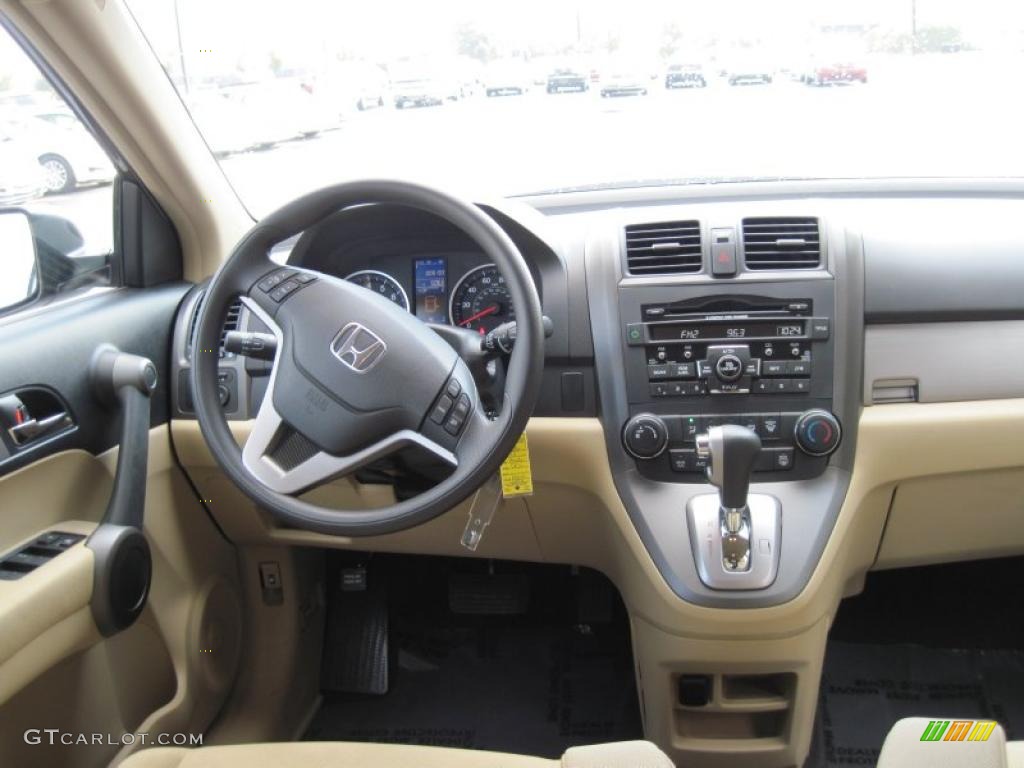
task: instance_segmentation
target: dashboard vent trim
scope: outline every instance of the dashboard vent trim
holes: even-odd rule
[[[703,266],[703,250],[700,223],[694,220],[629,225],[625,226],[626,252],[626,268],[628,273],[636,276],[689,274],[702,272]]]
[[[743,219],[742,228],[746,269],[755,271],[768,270],[813,269],[821,266],[821,245],[819,220],[815,217],[756,217]]]
[[[229,306],[225,317],[225,321],[220,334],[219,357],[225,357],[224,345],[227,333],[231,331],[238,330],[240,321],[242,305],[240,299],[235,299]],[[190,320],[187,339],[186,359],[191,360],[197,329],[196,324],[205,296],[205,291],[197,302]]]

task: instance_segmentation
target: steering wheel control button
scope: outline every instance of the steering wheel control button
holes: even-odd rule
[[[458,396],[461,391],[461,386],[457,379],[451,378],[447,384],[446,391],[449,397],[454,398]]]
[[[827,411],[816,409],[805,412],[799,417],[794,428],[794,438],[799,448],[804,452],[812,456],[827,456],[836,450],[841,439],[841,427],[836,417]]]
[[[460,397],[444,425],[444,430],[453,436],[457,436],[462,429],[471,409],[470,398],[464,393]]]
[[[296,274],[295,270],[283,269],[285,270],[279,270],[264,278],[257,284],[259,289],[265,293],[269,293],[283,282]]]
[[[447,394],[442,394],[436,403],[431,413],[430,418],[434,423],[439,424],[444,423],[454,402],[452,398]]]
[[[630,419],[624,427],[623,436],[624,447],[629,454],[638,459],[650,459],[655,458],[663,453],[668,443],[668,428],[662,419],[652,414],[640,414]]]
[[[301,287],[297,281],[293,280],[287,280],[269,293],[270,298],[276,302],[281,302],[292,293]]]

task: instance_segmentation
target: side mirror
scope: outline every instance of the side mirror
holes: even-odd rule
[[[30,219],[26,212],[18,209],[0,210],[0,267],[6,277],[0,281],[0,314],[38,298],[40,289],[37,255]]]

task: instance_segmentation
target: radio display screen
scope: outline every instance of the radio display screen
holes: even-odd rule
[[[751,322],[683,324],[677,323],[649,324],[651,341],[694,341],[712,339],[777,338],[801,338],[805,332],[805,323],[801,321],[757,321]]]

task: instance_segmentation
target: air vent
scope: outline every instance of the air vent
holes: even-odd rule
[[[229,306],[221,332],[219,352],[220,357],[225,357],[224,346],[226,336],[229,331],[238,330],[242,306],[239,299],[235,299]],[[191,360],[195,337],[197,330],[196,324],[205,294],[198,301],[190,322],[186,358]]]
[[[814,218],[794,217],[774,217],[770,218],[748,218],[743,220],[743,235],[746,268],[750,270],[775,270],[816,268],[820,265],[821,251],[818,220]]]
[[[698,221],[683,221],[626,226],[626,238],[627,270],[632,275],[661,275],[694,273],[702,271],[703,262],[700,226]]]

